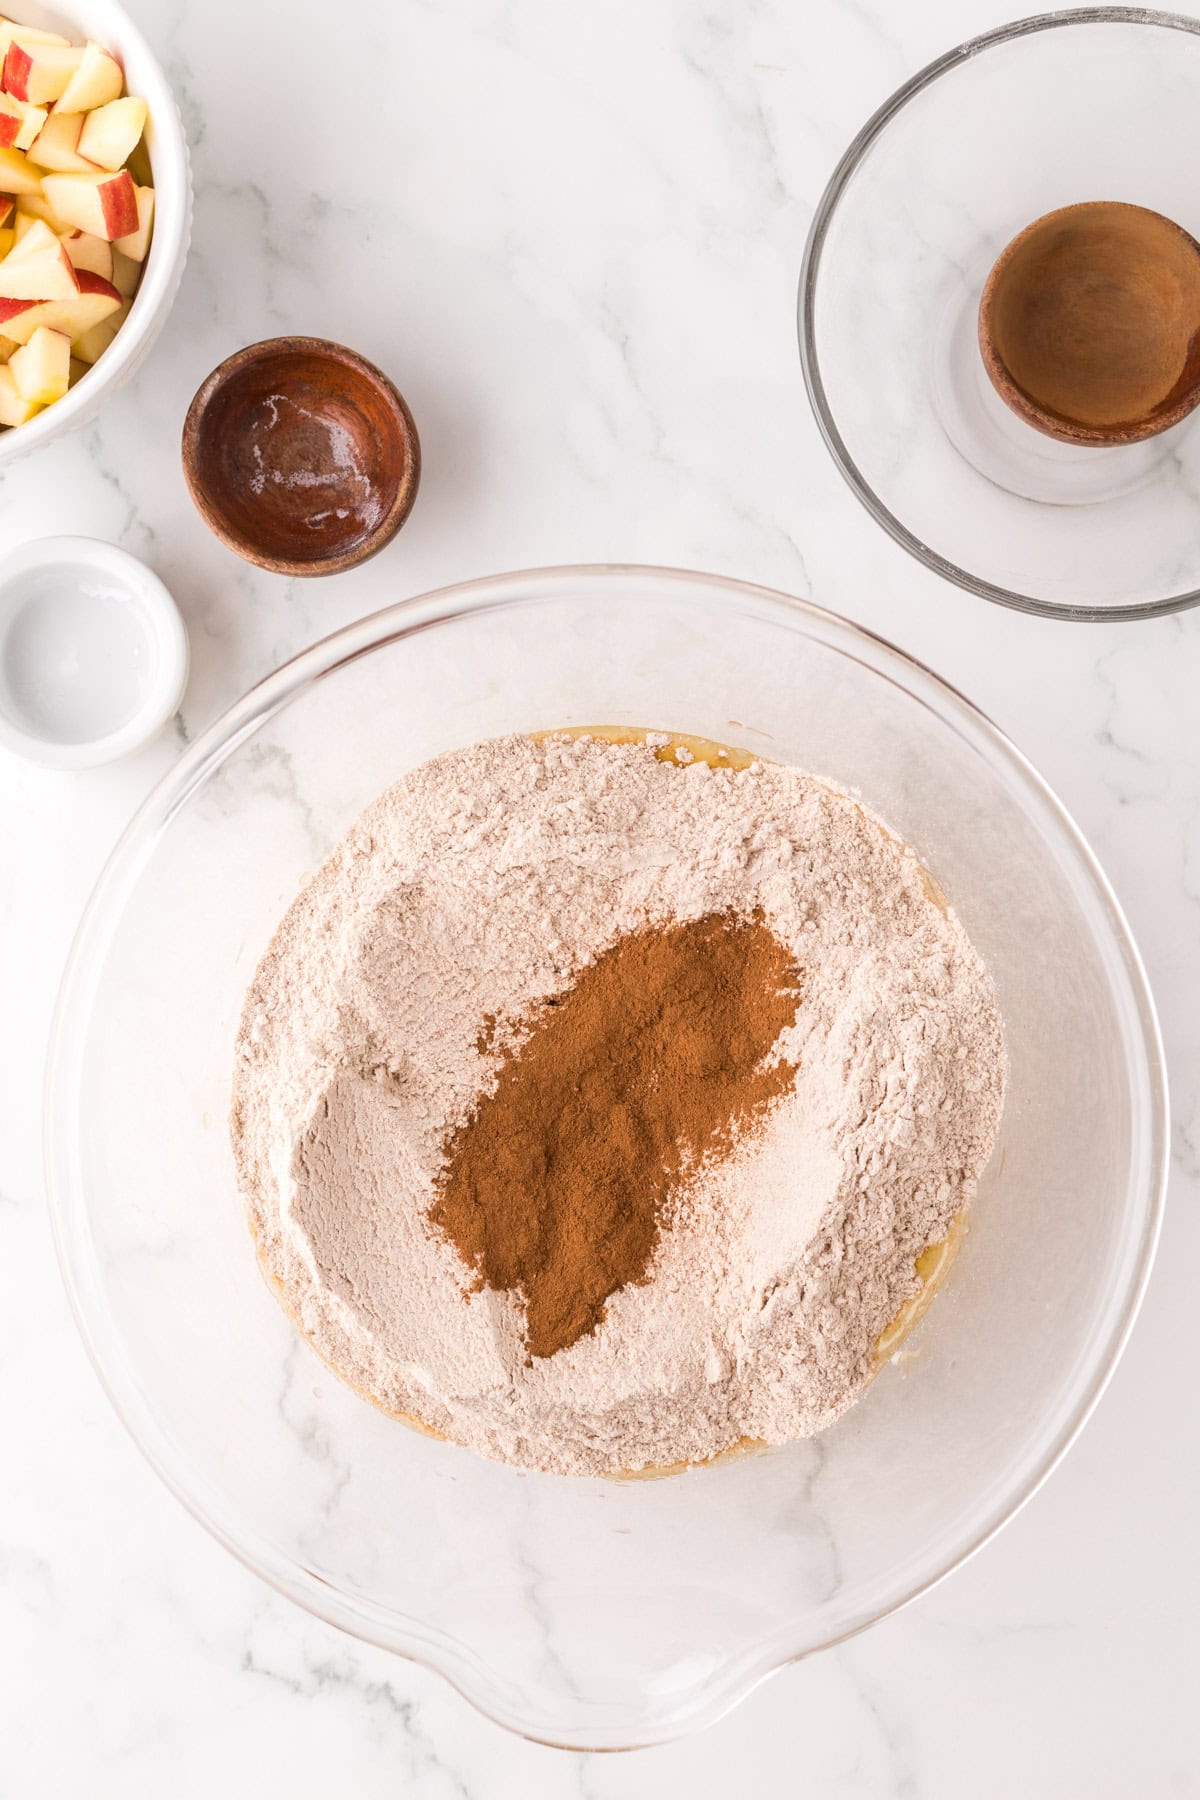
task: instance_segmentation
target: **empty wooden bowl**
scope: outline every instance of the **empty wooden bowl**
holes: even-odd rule
[[[192,497],[206,523],[226,545],[256,565],[293,577],[339,573],[368,559],[392,539],[411,511],[420,478],[420,445],[412,414],[392,381],[370,362],[338,343],[307,337],[279,337],[247,346],[219,365],[196,392],[185,421],[182,446],[184,472]]]
[[[1030,425],[1053,438],[1080,445],[1119,446],[1146,439],[1180,422],[1200,401],[1200,243],[1162,214],[1129,203],[1094,202],[1065,207],[1034,221],[1007,246],[987,278],[979,313],[979,345],[990,380],[1006,404]]]

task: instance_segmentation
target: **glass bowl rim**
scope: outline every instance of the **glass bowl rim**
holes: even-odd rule
[[[1068,9],[1032,15],[989,30],[939,55],[903,83],[862,125],[835,166],[814,212],[801,261],[797,306],[797,324],[802,374],[812,411],[831,459],[856,497],[877,524],[912,557],[944,579],[977,596],[1030,615],[1085,623],[1126,622],[1169,615],[1200,603],[1200,587],[1158,599],[1111,606],[1092,606],[1047,600],[986,580],[944,556],[912,531],[889,508],[863,475],[843,439],[826,392],[816,343],[815,300],[825,242],[842,197],[877,140],[906,106],[934,83],[993,48],[1050,30],[1095,24],[1129,24],[1179,30],[1200,37],[1200,20],[1164,10],[1105,5]]]
[[[65,965],[51,1030],[44,1093],[44,1154],[48,1205],[56,1253],[75,1322],[101,1386],[136,1447],[186,1510],[249,1570],[303,1609],[347,1633],[438,1672],[483,1715],[532,1741],[578,1750],[644,1747],[714,1722],[774,1671],[806,1655],[839,1644],[926,1593],[981,1549],[1030,1499],[1065,1455],[1096,1406],[1123,1352],[1145,1293],[1162,1220],[1168,1164],[1168,1108],[1164,1054],[1155,1008],[1139,953],[1117,898],[1090,847],[1057,796],[1005,733],[957,689],[886,639],[813,603],[737,578],[638,564],[562,565],[477,578],[397,602],[346,625],[302,651],[257,683],[213,722],[155,785],[117,841],[87,902]],[[424,631],[471,617],[580,597],[637,602],[652,583],[670,594],[708,600],[790,628],[904,689],[987,761],[1012,773],[1034,813],[1058,834],[1047,842],[1056,857],[1072,858],[1099,903],[1125,974],[1140,1032],[1150,1116],[1145,1120],[1147,1155],[1139,1208],[1127,1221],[1131,1249],[1124,1284],[1115,1294],[1055,1435],[1030,1468],[988,1507],[983,1522],[877,1601],[872,1595],[839,1631],[816,1644],[781,1634],[732,1659],[702,1683],[666,1724],[634,1738],[600,1742],[525,1713],[495,1668],[448,1633],[344,1592],[229,1517],[214,1484],[172,1445],[170,1429],[145,1402],[107,1314],[94,1318],[85,1288],[93,1275],[85,1187],[78,1165],[76,1077],[96,976],[127,896],[167,825],[242,742],[305,690],[358,658]]]

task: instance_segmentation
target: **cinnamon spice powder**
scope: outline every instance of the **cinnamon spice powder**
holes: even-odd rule
[[[526,1308],[526,1344],[529,1357],[548,1358],[592,1331],[603,1319],[608,1298],[626,1285],[643,1281],[681,1179],[701,1161],[721,1160],[795,1080],[795,1065],[771,1051],[797,1011],[798,976],[790,955],[757,912],[747,919],[723,913],[623,937],[581,972],[571,987],[542,1007],[523,1043],[502,1060],[495,1087],[446,1145],[446,1162],[430,1221],[452,1241],[483,1287],[521,1292]]]

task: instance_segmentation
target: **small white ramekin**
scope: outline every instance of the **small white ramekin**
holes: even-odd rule
[[[69,0],[66,6],[44,5],[41,0],[12,0],[5,8],[22,23],[57,31],[79,43],[91,38],[114,52],[125,69],[127,91],[146,99],[150,111],[146,134],[156,193],[154,230],[145,270],[128,317],[95,366],[61,399],[22,425],[0,432],[0,469],[93,419],[111,393],[135,372],[157,337],[176,298],[190,243],[192,198],[187,140],[174,94],[143,35],[116,0]]]
[[[85,537],[47,537],[20,546],[0,561],[0,745],[30,760],[58,770],[79,770],[114,761],[138,748],[158,732],[176,710],[186,685],[189,662],[188,637],[173,599],[161,580],[136,558],[116,546]]]

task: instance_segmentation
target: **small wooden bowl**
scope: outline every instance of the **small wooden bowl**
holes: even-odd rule
[[[1062,208],[1034,221],[1005,248],[984,286],[979,315],[979,345],[987,373],[1000,397],[1025,423],[1058,440],[1080,445],[1112,447],[1137,443],[1177,424],[1200,403],[1200,245],[1176,223],[1146,208],[1122,202],[1090,202]]]
[[[258,566],[290,576],[308,577],[342,572],[370,558],[392,539],[411,511],[420,479],[420,445],[412,414],[393,382],[370,362],[338,343],[307,337],[278,337],[247,346],[219,365],[197,391],[187,412],[182,439],[183,469],[193,500],[208,526],[229,548]]]

